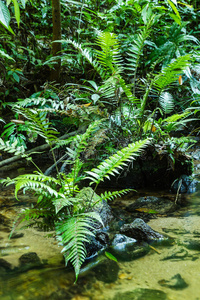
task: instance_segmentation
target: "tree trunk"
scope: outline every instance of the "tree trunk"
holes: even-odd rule
[[[60,54],[61,48],[61,43],[59,42],[53,42],[56,40],[61,40],[61,7],[60,0],[52,0],[52,11],[53,31],[53,37],[52,42],[53,40],[52,47],[52,54],[54,57]],[[51,81],[55,81],[57,82],[59,81],[61,65],[61,60],[58,58],[56,63],[51,71],[50,78]]]

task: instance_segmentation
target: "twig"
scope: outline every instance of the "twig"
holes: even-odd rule
[[[26,155],[32,154],[30,153],[36,154],[36,152],[41,152],[50,148],[50,145],[48,144],[44,144],[40,146],[39,146],[25,152]],[[2,167],[9,164],[21,159],[22,159],[22,157],[21,155],[17,155],[10,158],[6,159],[1,162],[0,163],[0,167]],[[69,137],[79,133],[82,131],[82,128],[79,128],[79,129],[70,133],[64,135],[59,138],[59,140],[63,140],[69,138]],[[53,144],[57,143],[56,142],[52,143]]]

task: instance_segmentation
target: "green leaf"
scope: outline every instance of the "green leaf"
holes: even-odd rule
[[[21,3],[24,9],[25,9],[26,4],[26,0],[21,0]]]
[[[19,28],[20,18],[20,12],[19,5],[17,1],[18,0],[12,0],[12,1],[14,4],[15,17],[17,22]]]
[[[4,52],[5,51],[0,50],[0,57],[9,59],[13,61],[15,61],[11,56]]]
[[[105,250],[105,255],[107,258],[116,262],[118,262],[117,258],[110,253],[106,251]]]
[[[20,78],[14,71],[12,75],[14,79],[14,80],[19,83],[20,79]]]
[[[9,27],[10,19],[10,13],[6,5],[0,0],[0,22],[7,28]]]
[[[89,176],[85,179],[90,179],[91,183],[89,184],[96,183],[96,186],[97,185],[106,178],[110,179],[109,175],[114,175],[119,174],[118,168],[119,169],[123,169],[122,167],[127,165],[126,163],[131,161],[142,152],[145,147],[149,144],[150,144],[150,139],[144,139],[146,140],[141,140],[135,143],[130,144],[126,147],[121,150],[117,151],[118,152],[104,161],[98,166],[90,171],[86,171],[86,172]]]
[[[175,14],[179,19],[181,22],[181,18],[179,13],[176,7],[172,1],[171,0],[167,0]]]

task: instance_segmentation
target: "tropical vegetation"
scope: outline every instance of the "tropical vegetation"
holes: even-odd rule
[[[70,0],[29,0],[0,0],[0,84],[1,128],[0,151],[8,153],[0,164],[2,166],[19,159],[25,159],[33,164],[36,170],[33,174],[24,174],[12,179],[8,178],[1,181],[6,185],[15,184],[15,195],[18,200],[18,190],[34,191],[37,198],[36,206],[21,212],[13,228],[25,220],[38,226],[47,225],[55,230],[58,241],[62,244],[66,263],[69,261],[73,264],[77,278],[82,264],[87,256],[85,245],[95,233],[98,224],[103,224],[100,216],[95,210],[95,202],[92,195],[85,205],[79,195],[83,186],[93,186],[93,196],[101,181],[115,175],[146,148],[151,144],[167,149],[172,162],[175,163],[174,152],[180,149],[185,150],[191,142],[190,135],[199,132],[198,125],[200,86],[199,82],[200,74],[200,53],[198,36],[200,32],[198,21],[200,7],[196,0],[178,2],[174,0],[153,1],[145,0],[74,1]],[[46,173],[35,161],[32,156],[48,150],[54,160]],[[130,191],[125,189],[117,192],[106,192],[100,196],[103,202]],[[63,153],[62,157],[56,158],[58,148]]]

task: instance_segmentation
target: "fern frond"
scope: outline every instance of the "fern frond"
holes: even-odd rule
[[[56,136],[58,133],[55,129],[51,127],[51,123],[47,120],[45,112],[40,112],[40,110],[28,108],[18,107],[20,106],[15,106],[14,109],[15,112],[19,113],[24,116],[24,118],[28,120],[29,124],[29,129],[36,133],[45,139],[47,143],[51,143],[51,141],[56,141]]]
[[[10,143],[9,141],[4,142],[2,138],[0,138],[0,150],[10,153],[12,153],[14,155],[21,155],[23,157],[27,156],[25,154],[25,150],[24,146],[20,145],[22,146],[17,146],[18,142],[17,140],[13,141],[15,142],[11,144]]]
[[[61,42],[66,42],[72,45],[75,49],[79,50],[83,57],[92,65],[95,70],[100,76],[103,80],[105,77],[105,72],[104,68],[102,68],[100,64],[94,59],[92,57],[91,51],[88,49],[87,48],[83,49],[81,44],[79,44],[73,40],[67,39],[68,40],[64,40]]]
[[[152,16],[151,16],[147,24],[143,28],[141,32],[137,35],[136,35],[134,43],[129,49],[128,56],[127,61],[128,59],[128,62],[126,68],[128,71],[132,71],[131,72],[129,75],[133,76],[133,90],[134,90],[133,94],[135,97],[135,85],[137,70],[139,65],[140,59],[141,55],[142,57],[144,46],[145,46],[145,42],[149,36],[151,32],[151,28],[153,24],[154,15]]]
[[[125,194],[130,192],[131,191],[136,191],[132,189],[122,189],[124,190],[116,191],[112,191],[114,192],[108,191],[109,192],[105,191],[104,193],[101,193],[100,197],[102,201],[104,200],[106,201],[115,199],[116,197],[120,197]]]
[[[17,194],[20,189],[32,190],[38,194],[41,194],[46,196],[50,195],[54,199],[66,199],[66,194],[61,192],[57,192],[56,187],[60,184],[58,180],[49,176],[32,174],[25,174],[19,176],[14,179],[15,187],[15,196],[18,201],[18,199]],[[52,184],[56,185],[55,188],[51,187]],[[70,201],[68,201],[68,205],[72,205]],[[65,200],[66,202],[67,204],[67,200]]]
[[[157,90],[160,93],[162,93],[166,87],[173,83],[177,81],[179,76],[181,72],[187,68],[190,64],[190,61],[191,57],[188,53],[187,55],[178,57],[177,59],[172,62],[166,67],[157,75],[155,77],[153,81],[153,85]]]
[[[90,241],[89,237],[95,236],[94,232],[95,230],[94,225],[93,227],[94,222],[100,222],[102,225],[102,221],[98,213],[92,212],[90,213],[86,213],[75,216],[69,218],[64,220],[56,225],[56,229],[57,239],[63,243],[64,247],[62,251],[64,254],[66,266],[69,260],[71,262],[75,270],[76,280],[80,271],[81,266],[85,259],[87,254],[86,252],[85,243]]]
[[[109,175],[113,175],[113,176],[119,173],[118,169],[122,169],[122,166],[127,166],[126,162],[128,162],[132,160],[142,152],[145,147],[149,144],[150,144],[150,139],[145,139],[145,140],[130,144],[126,147],[121,150],[117,151],[118,152],[104,161],[98,166],[90,171],[86,171],[86,172],[89,176],[85,177],[91,181],[90,185],[91,184],[96,183],[96,186],[97,185],[106,178],[110,179]]]
[[[115,34],[110,32],[101,32],[98,37],[96,42],[97,44],[101,49],[101,51],[97,50],[96,49],[97,55],[97,57],[100,63],[105,69],[107,72],[107,77],[115,73],[119,73],[123,71],[122,64],[122,59],[120,55],[119,47],[119,43]]]
[[[170,93],[166,92],[162,92],[159,99],[159,103],[161,107],[163,112],[165,113],[163,114],[168,114],[172,112],[174,108],[175,105],[173,97]]]

